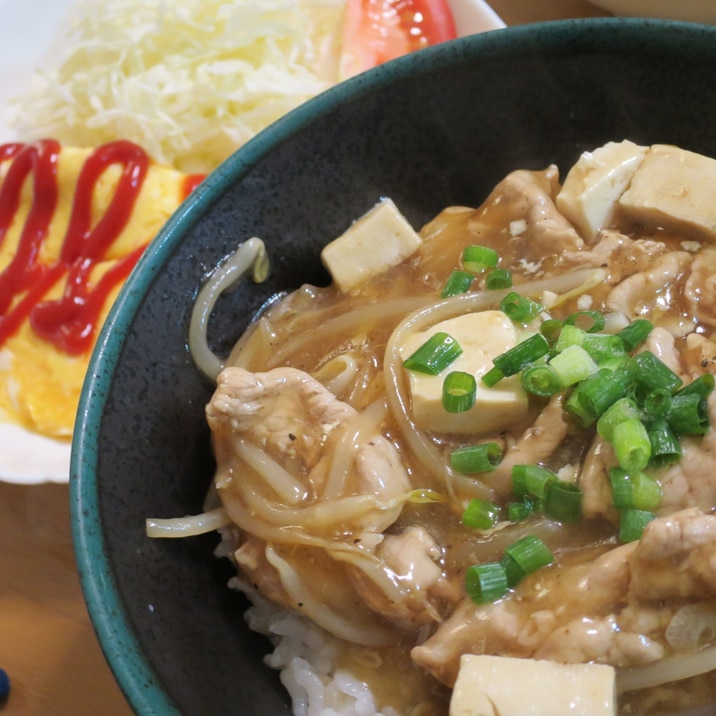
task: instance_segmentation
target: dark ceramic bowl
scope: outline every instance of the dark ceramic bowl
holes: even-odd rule
[[[542,168],[553,162],[567,168],[581,152],[613,139],[629,138],[639,143],[672,143],[716,157],[716,28],[654,21],[604,19],[523,26],[472,37],[406,57],[338,86],[282,119],[231,157],[187,201],[157,237],[124,288],[100,337],[83,394],[73,452],[71,486],[74,533],[80,574],[91,617],[108,660],[131,706],[139,714],[277,716],[290,713],[289,701],[275,674],[261,663],[269,644],[246,629],[241,616],[247,602],[226,587],[229,565],[212,557],[216,535],[180,540],[148,540],[144,533],[145,517],[196,514],[214,470],[203,410],[213,388],[197,371],[186,348],[189,317],[198,288],[210,270],[240,242],[256,234],[266,241],[274,268],[268,283],[247,286],[221,299],[211,323],[215,351],[225,354],[261,305],[276,292],[326,280],[319,257],[320,249],[383,196],[391,196],[416,228],[448,204],[479,205],[496,182],[513,168]]]

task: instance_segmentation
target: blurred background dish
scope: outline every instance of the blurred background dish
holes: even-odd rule
[[[710,0],[589,0],[596,6],[609,11],[616,15],[624,16],[650,18],[659,18],[712,24],[716,23],[716,4]]]
[[[398,60],[339,86],[288,115],[236,153],[207,179],[160,233],[123,290],[102,335],[83,394],[81,417],[73,453],[71,493],[77,556],[88,606],[108,661],[136,713],[191,716],[237,708],[247,716],[289,714],[289,701],[275,674],[261,662],[269,644],[249,631],[241,618],[246,601],[225,587],[232,570],[211,556],[217,540],[214,534],[183,540],[147,540],[144,529],[145,518],[197,514],[214,470],[204,409],[213,386],[198,373],[186,348],[189,320],[196,293],[208,271],[247,237],[262,236],[275,263],[266,284],[244,285],[220,301],[212,317],[211,344],[218,354],[226,354],[252,316],[272,295],[306,282],[325,283],[319,251],[382,196],[391,196],[416,228],[448,204],[479,205],[498,180],[515,167],[540,169],[552,163],[568,168],[583,151],[625,136],[641,144],[666,142],[716,157],[710,114],[716,107],[716,30],[663,22],[607,19],[522,27],[465,39]]]
[[[17,126],[8,126],[9,115],[8,101],[24,94],[37,78],[37,70],[50,71],[62,61],[67,51],[66,35],[74,18],[67,11],[74,6],[70,0],[4,0],[0,5],[4,26],[14,28],[0,48],[0,144],[18,140]],[[22,484],[37,484],[43,482],[65,482],[69,479],[70,439],[58,439],[0,418],[0,481]],[[457,31],[460,36],[502,28],[504,24],[488,4],[480,0],[451,0]],[[121,136],[111,136],[104,139],[126,139]]]

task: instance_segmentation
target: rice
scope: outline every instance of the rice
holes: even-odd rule
[[[243,593],[251,604],[244,614],[244,619],[251,630],[267,637],[274,649],[264,657],[264,664],[280,672],[280,679],[291,699],[293,716],[408,716],[389,706],[380,711],[370,687],[347,670],[337,666],[346,649],[345,643],[330,634],[307,618],[276,605],[265,598],[240,574],[229,579],[228,586]],[[239,533],[233,526],[218,529],[222,539],[215,551],[216,558],[227,558],[234,562],[233,554],[239,543]]]
[[[348,671],[336,667],[341,647],[340,641],[306,618],[279,607],[262,597],[249,583],[237,576],[229,580],[229,586],[245,594],[251,603],[244,616],[249,628],[268,637],[275,649],[264,657],[264,662],[270,667],[280,671],[280,678],[291,699],[294,716],[403,716],[391,706],[379,711],[369,686],[352,676]]]

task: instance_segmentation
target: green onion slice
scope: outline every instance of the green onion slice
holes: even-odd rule
[[[630,474],[621,468],[614,467],[608,472],[610,481],[614,506],[619,510],[634,509],[652,512],[658,508],[662,499],[662,489],[658,482],[651,476],[643,472]]]
[[[531,363],[548,354],[550,349],[546,340],[542,334],[537,333],[520,342],[505,352],[493,359],[494,366],[500,371],[503,376],[510,376],[518,373]],[[485,375],[481,378],[485,382]]]
[[[550,345],[556,345],[563,327],[563,321],[556,319],[547,319],[542,322],[540,326],[540,332],[546,339]]]
[[[697,394],[704,399],[713,391],[716,380],[713,374],[709,373],[705,373],[700,376],[687,385],[680,389],[677,393],[677,395]]]
[[[597,311],[589,310],[584,310],[573,313],[565,319],[565,324],[576,326],[589,333],[595,333],[601,331],[605,325],[605,318],[603,314]]]
[[[441,297],[445,298],[466,293],[468,292],[474,279],[474,274],[464,271],[455,270],[449,276],[442,290]]]
[[[640,539],[646,526],[655,518],[655,514],[649,511],[634,509],[626,509],[621,512],[619,532],[619,541],[625,543],[635,541]]]
[[[597,372],[599,368],[595,362],[586,350],[578,344],[571,344],[566,347],[551,359],[549,364],[563,386],[570,386],[582,381]],[[562,336],[566,332],[563,329]]]
[[[504,570],[507,580],[507,584],[509,588],[515,587],[526,575],[526,573],[515,559],[509,554],[504,554],[500,561],[500,563]]]
[[[622,340],[624,347],[627,352],[631,352],[645,340],[653,328],[653,324],[646,319],[637,319],[615,334]]]
[[[613,505],[619,510],[628,509],[633,507],[632,500],[632,486],[629,474],[623,468],[617,467],[612,467],[609,471],[609,477],[611,488]]]
[[[637,404],[631,397],[625,397],[619,399],[608,408],[599,418],[597,422],[597,431],[606,441],[612,442],[613,430],[616,425],[626,420],[633,419],[640,419],[641,413]]]
[[[452,371],[445,378],[443,382],[442,399],[442,403],[445,410],[450,413],[461,413],[469,410],[474,406],[476,399],[476,380],[473,374],[462,371]]]
[[[508,592],[508,584],[505,570],[500,563],[485,563],[470,566],[466,571],[465,580],[466,591],[471,600],[478,604],[492,603],[503,597]]]
[[[462,259],[463,268],[467,271],[474,273],[479,273],[485,270],[494,268],[498,265],[499,259],[499,254],[493,249],[489,247],[478,245],[469,245],[463,250]]]
[[[505,376],[499,368],[495,367],[491,369],[481,377],[481,382],[487,387],[492,387],[502,380]]]
[[[496,268],[489,272],[486,278],[485,285],[488,290],[495,290],[511,288],[513,284],[512,272],[506,269]]]
[[[500,303],[500,309],[513,321],[520,323],[528,323],[540,314],[545,309],[541,304],[514,291],[507,294]]]
[[[666,419],[659,419],[651,422],[648,427],[648,433],[651,446],[651,458],[650,463],[658,467],[669,464],[677,461],[681,459],[683,453],[680,441],[671,428]]]
[[[695,392],[677,394],[673,396],[671,405],[666,417],[671,428],[676,435],[705,435],[709,428],[709,418],[707,401]]]
[[[598,365],[602,365],[607,364],[615,360],[621,360],[625,358],[627,354],[622,340],[617,335],[603,334],[586,334],[582,346]]]
[[[500,507],[490,501],[476,498],[471,500],[464,511],[462,517],[462,524],[472,529],[485,530],[489,530],[497,524],[500,518]]]
[[[640,419],[629,419],[621,422],[614,426],[612,437],[612,443],[619,465],[629,473],[633,473],[643,470],[648,464],[651,454],[651,443],[646,428]]]
[[[433,335],[409,357],[402,363],[406,369],[431,375],[437,375],[447,368],[463,351],[457,341],[445,332],[438,332]]]
[[[548,483],[559,479],[557,475],[550,469],[538,464],[519,464],[513,466],[511,475],[514,494],[518,497],[522,497],[526,495],[530,495],[541,500],[545,495],[546,487]]]
[[[541,504],[536,498],[526,495],[522,499],[509,502],[507,506],[508,518],[509,522],[522,522],[541,508]]]
[[[663,417],[669,412],[672,402],[672,393],[664,388],[656,388],[645,394],[641,401],[642,408],[646,419],[650,420]]]
[[[632,383],[631,371],[624,367],[613,370],[602,368],[596,373],[577,384],[565,403],[565,408],[580,426],[585,428],[590,426],[614,403],[619,399],[625,396]]]
[[[528,366],[521,374],[521,381],[523,386],[527,392],[543,397],[549,397],[564,387],[560,378],[551,365],[547,364]]]
[[[582,490],[575,484],[559,480],[547,482],[545,488],[544,511],[547,516],[557,521],[570,524],[578,522],[582,516]]]
[[[570,346],[575,345],[581,346],[587,334],[585,331],[572,324],[565,323],[562,327],[554,347],[555,352],[560,353]]]
[[[497,442],[488,442],[459,448],[451,452],[450,457],[451,468],[460,473],[467,474],[486,472],[492,471],[501,462],[503,455],[503,449]]]
[[[634,379],[637,384],[646,387],[649,391],[659,388],[664,389],[672,393],[681,387],[683,380],[655,355],[649,351],[642,351],[631,358],[630,367]]]
[[[526,575],[533,573],[539,569],[550,564],[554,561],[554,557],[552,553],[540,539],[534,535],[528,534],[518,540],[506,548],[505,554],[510,556],[519,565]]]

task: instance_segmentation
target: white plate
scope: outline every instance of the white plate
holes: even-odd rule
[[[71,0],[0,0],[0,24],[5,30],[0,48],[0,144],[15,139],[7,124],[7,105],[9,98],[20,94],[38,67],[48,67]],[[30,432],[16,426],[0,422],[0,481],[27,484],[68,481],[71,449],[69,443],[50,439]],[[460,36],[502,28],[506,25],[483,0],[450,0]]]

